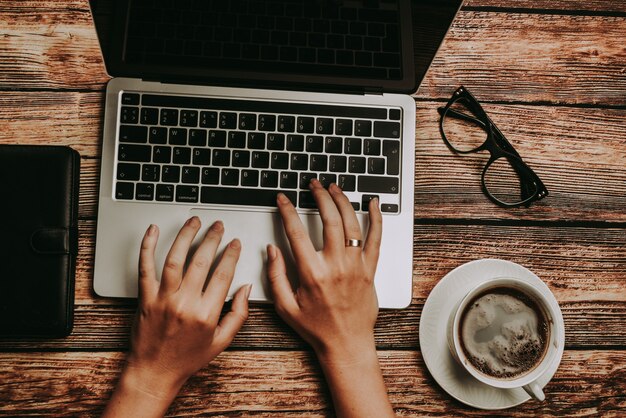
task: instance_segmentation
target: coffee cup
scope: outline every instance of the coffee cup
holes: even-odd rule
[[[449,317],[447,329],[447,340],[452,355],[465,370],[474,378],[483,383],[496,388],[505,389],[522,388],[533,398],[542,401],[545,397],[538,380],[550,367],[560,354],[559,346],[564,332],[560,325],[561,314],[557,304],[546,296],[547,287],[544,291],[534,285],[519,279],[502,277],[486,280],[469,291],[460,301]]]

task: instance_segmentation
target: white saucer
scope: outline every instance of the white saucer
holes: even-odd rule
[[[510,389],[497,389],[480,382],[467,373],[453,358],[448,348],[446,331],[448,318],[457,302],[471,289],[487,278],[509,277],[524,280],[538,287],[554,307],[558,317],[553,320],[564,329],[563,319],[556,299],[544,282],[528,269],[512,262],[496,259],[481,259],[464,264],[454,269],[441,279],[428,296],[421,315],[419,331],[420,347],[424,361],[431,375],[446,392],[459,401],[476,408],[493,410],[513,407],[526,401],[531,398],[522,388]],[[557,355],[547,371],[539,380],[540,387],[544,387],[555,374],[561,359],[564,347],[564,333],[561,333],[562,337]],[[551,397],[547,392],[546,397]]]

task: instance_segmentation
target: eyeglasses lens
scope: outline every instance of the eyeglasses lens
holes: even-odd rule
[[[461,97],[454,102],[448,109],[442,121],[443,132],[448,142],[456,151],[463,152],[469,152],[481,146],[487,140],[487,131],[484,124],[477,116],[468,104],[468,102],[465,98]]]
[[[523,175],[520,175],[524,169],[518,166],[516,170],[507,157],[502,157],[495,160],[487,169],[484,175],[484,183],[488,193],[498,200],[506,204],[517,204],[525,200],[536,193],[537,188],[536,184]]]

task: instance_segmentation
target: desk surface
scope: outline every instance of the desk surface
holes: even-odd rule
[[[527,266],[548,284],[560,304],[566,324],[566,348],[561,365],[546,389],[548,402],[531,401],[505,412],[515,415],[623,415],[626,410],[626,131],[626,0],[519,0],[512,9],[504,0],[470,0],[460,13],[415,99],[417,112],[414,280],[412,305],[404,311],[381,311],[375,332],[380,360],[392,402],[399,416],[490,414],[456,402],[439,387],[427,371],[420,352],[417,332],[421,310],[431,289],[451,269],[472,259],[502,258]],[[0,341],[0,415],[99,415],[114,385],[128,347],[129,330],[136,304],[131,302],[98,298],[91,289],[100,158],[103,93],[107,79],[86,0],[62,1],[2,1],[0,9],[0,143],[69,145],[81,153],[80,244],[76,281],[75,327],[71,337],[57,340]],[[230,349],[188,382],[169,411],[173,415],[305,417],[333,415],[328,391],[312,353],[269,307],[253,307],[248,321]],[[470,88],[492,118],[547,185],[551,196],[528,209],[505,210],[490,203],[482,194],[479,185],[483,156],[460,158],[450,153],[439,136],[437,109],[461,83]]]

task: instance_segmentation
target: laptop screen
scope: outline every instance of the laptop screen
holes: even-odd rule
[[[350,89],[379,92],[412,92],[416,86],[415,74],[424,74],[455,14],[434,24],[444,28],[440,37],[420,36],[420,49],[414,49],[410,0],[231,0],[132,0],[117,2],[107,63],[111,75],[180,82],[204,82],[228,85],[298,88],[317,90],[337,90]],[[419,10],[419,22],[433,25],[428,13],[441,15],[440,0],[413,2],[413,7]],[[426,57],[423,71],[414,68],[414,55],[421,52]]]

